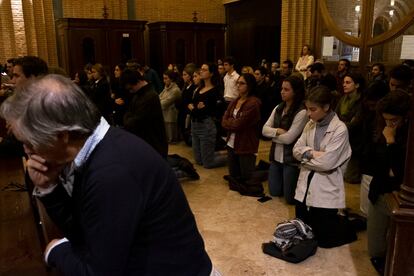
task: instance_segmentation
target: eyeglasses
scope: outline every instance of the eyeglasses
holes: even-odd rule
[[[236,84],[237,85],[245,85],[248,83],[244,82],[237,81]]]

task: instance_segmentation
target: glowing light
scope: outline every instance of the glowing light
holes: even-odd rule
[[[355,10],[358,14],[360,11],[360,5],[356,5],[355,8]]]
[[[391,0],[390,3],[391,6],[394,6],[395,4],[395,0]]]
[[[392,17],[394,14],[394,10],[390,10],[389,13],[390,16]]]

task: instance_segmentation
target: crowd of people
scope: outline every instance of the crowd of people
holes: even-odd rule
[[[245,65],[238,74],[235,58],[229,56],[215,63],[187,64],[181,71],[179,66],[170,64],[162,75],[163,86],[155,70],[133,59],[115,66],[113,74],[107,74],[102,64],[89,64],[76,73],[72,82],[53,75],[30,81],[48,73],[47,63],[36,57],[25,57],[8,60],[0,96],[7,99],[0,112],[9,124],[10,135],[22,143],[32,169],[32,179],[46,206],[65,230],[67,226],[51,196],[59,192],[59,200],[67,201],[65,192],[48,179],[60,179],[65,163],[73,171],[87,163],[83,181],[89,183],[96,169],[99,177],[106,178],[106,185],[117,177],[132,185],[136,181],[154,183],[138,192],[153,210],[141,205],[136,211],[137,233],[144,234],[143,240],[131,238],[135,233],[126,241],[120,238],[119,242],[132,243],[137,256],[144,253],[141,242],[151,243],[160,236],[151,236],[142,221],[152,226],[153,221],[146,212],[157,214],[170,208],[167,203],[157,206],[161,199],[181,200],[182,204],[167,211],[166,221],[171,222],[178,212],[185,213],[186,229],[192,233],[182,240],[187,251],[177,257],[177,271],[199,265],[203,272],[214,272],[184,197],[167,168],[155,164],[157,159],[145,145],[150,145],[160,158],[168,161],[168,145],[183,141],[192,148],[195,163],[207,169],[228,165],[228,175],[223,176],[231,189],[247,196],[260,197],[264,195],[263,178],[257,174],[256,160],[260,139],[270,141],[269,165],[267,177],[270,195],[284,198],[285,202],[296,207],[296,216],[311,226],[321,247],[334,247],[355,241],[357,229],[344,214],[345,204],[345,183],[367,183],[367,193],[361,188],[361,210],[367,219],[368,235],[368,250],[373,264],[379,272],[383,271],[386,251],[386,237],[389,221],[384,195],[400,188],[404,174],[410,100],[412,95],[414,62],[409,60],[391,69],[387,76],[383,63],[374,63],[368,80],[357,70],[352,70],[350,60],[339,59],[336,72],[327,72],[324,64],[313,56],[309,45],[305,45],[296,64],[289,60],[278,63],[264,63],[254,68]],[[89,260],[77,255],[67,263],[56,253],[49,255],[54,265],[63,266],[79,262],[86,264],[86,269],[97,269],[96,262],[107,262],[110,255],[100,251],[96,240],[89,244],[87,240],[77,241],[79,237],[87,239],[97,234],[93,230],[98,224],[82,225],[83,233],[67,231],[74,236],[74,245],[91,246],[94,251]],[[127,203],[131,196],[129,187],[97,191],[100,199],[114,196],[126,208],[138,208]],[[114,269],[142,269],[141,264],[134,264],[120,253],[119,257],[108,263]],[[42,123],[56,129],[57,138],[36,140],[37,136],[53,136],[53,132],[37,132],[34,125]],[[125,176],[133,171],[128,162],[133,155],[142,157],[139,162],[145,172]],[[124,160],[107,168],[116,172],[116,176],[108,176],[93,164],[108,166],[103,160]],[[68,148],[65,155],[50,156],[41,149],[58,145]],[[92,210],[86,216],[96,223],[106,223],[102,215]],[[47,172],[47,159],[63,158],[62,163]],[[172,236],[162,238],[175,241],[162,254],[172,253],[180,241]],[[67,253],[72,242],[69,235],[69,241],[58,241],[67,245],[51,252]],[[65,93],[78,100],[71,108]],[[158,257],[158,244],[154,247],[144,247]],[[91,196],[90,191],[78,190],[76,196]],[[30,117],[30,112],[45,113],[44,118]],[[199,250],[191,257],[190,246],[195,244]],[[125,133],[131,133],[147,143],[142,144]],[[96,141],[83,149],[92,135]],[[58,109],[72,113],[58,116]],[[165,235],[164,229],[156,229],[155,233]],[[3,136],[2,144],[13,138]],[[155,262],[145,269],[155,269]],[[85,206],[77,202],[78,211]],[[121,214],[122,208],[113,211]],[[45,97],[38,102],[35,97]],[[189,265],[190,258],[196,262]],[[57,104],[53,108],[46,104]]]

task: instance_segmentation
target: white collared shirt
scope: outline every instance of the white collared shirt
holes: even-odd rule
[[[235,71],[234,70],[231,74],[227,73],[224,78],[224,97],[227,102],[231,101],[235,99],[239,96],[239,94],[237,90],[237,86],[236,83],[238,79],[241,76]]]

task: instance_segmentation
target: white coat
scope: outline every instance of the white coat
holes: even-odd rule
[[[306,193],[308,176],[311,171],[315,171],[314,175],[311,181],[306,200],[306,205],[311,207],[326,208],[345,208],[345,193],[343,177],[343,172],[345,171],[347,163],[350,158],[352,151],[349,143],[347,127],[335,114],[329,124],[320,144],[320,151],[325,152],[322,156],[308,160],[302,160],[303,154],[309,150],[313,150],[316,125],[312,120],[308,122],[293,149],[293,154],[295,158],[302,162],[295,195],[296,200],[303,202]]]

